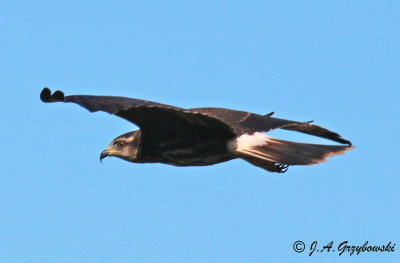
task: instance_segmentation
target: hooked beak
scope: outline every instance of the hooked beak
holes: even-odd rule
[[[102,162],[102,158],[103,159],[111,154],[110,153],[107,149],[103,151],[102,151],[100,155],[100,162]]]

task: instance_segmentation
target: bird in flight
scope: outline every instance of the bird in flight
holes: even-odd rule
[[[254,165],[271,172],[285,173],[290,165],[312,165],[324,161],[328,157],[344,153],[352,148],[351,142],[342,138],[339,134],[308,122],[298,122],[271,117],[274,112],[264,115],[222,108],[197,108],[185,109],[150,101],[116,96],[103,96],[81,95],[64,96],[63,92],[57,90],[52,94],[48,88],[44,88],[40,95],[42,101],[47,103],[54,102],[73,102],[85,108],[91,112],[103,111],[123,118],[137,125],[141,129],[123,134],[112,140],[110,144],[100,155],[100,160],[108,156],[115,156],[133,163],[161,163],[179,166],[203,166],[216,164],[234,159],[241,158]],[[295,142],[276,139],[264,133],[275,129],[282,129],[295,131],[328,139],[344,145],[324,145]]]

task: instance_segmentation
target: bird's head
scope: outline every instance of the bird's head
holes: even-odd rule
[[[137,158],[140,141],[141,134],[140,130],[136,130],[138,131],[129,132],[119,136],[112,140],[110,144],[100,155],[100,161],[108,156],[115,156],[131,162],[135,162]]]

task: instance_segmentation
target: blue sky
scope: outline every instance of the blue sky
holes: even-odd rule
[[[0,72],[1,130],[2,146],[0,194],[0,262],[339,262],[399,262],[400,244],[395,253],[340,256],[336,253],[300,254],[293,252],[292,244],[301,239],[308,248],[315,239],[322,245],[334,240],[334,246],[347,239],[353,245],[372,244],[400,243],[399,213],[399,135],[400,3],[395,1],[114,1],[4,1],[0,5]],[[39,94],[44,86],[70,94],[117,95],[151,100],[183,107],[216,106],[250,111],[262,114],[274,111],[277,117],[302,121],[313,120],[317,124],[338,132],[357,146],[354,150],[313,167],[291,167],[285,175],[272,174],[239,160],[212,166],[180,168],[159,164],[133,164],[114,158],[99,163],[99,154],[115,136],[137,128],[126,121],[104,113],[91,114],[76,105],[40,103]],[[285,138],[317,142],[322,140],[296,134],[274,133]]]

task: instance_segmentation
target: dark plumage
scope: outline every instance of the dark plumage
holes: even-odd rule
[[[101,159],[107,156],[116,156],[128,161],[138,163],[164,163],[179,166],[199,166],[216,164],[237,158],[241,158],[255,165],[272,172],[285,172],[289,165],[311,165],[323,161],[327,157],[339,154],[352,148],[350,141],[344,139],[338,134],[321,127],[305,122],[298,122],[280,119],[271,117],[272,112],[263,116],[253,113],[220,108],[202,108],[184,109],[154,102],[123,97],[78,95],[66,96],[61,91],[57,91],[52,94],[48,88],[44,88],[40,95],[42,102],[74,102],[92,112],[103,111],[119,116],[139,126],[140,130],[127,133],[115,138],[107,149],[101,153]],[[309,144],[286,141],[275,139],[263,133],[277,128],[296,131],[328,139],[346,145],[338,146]]]

